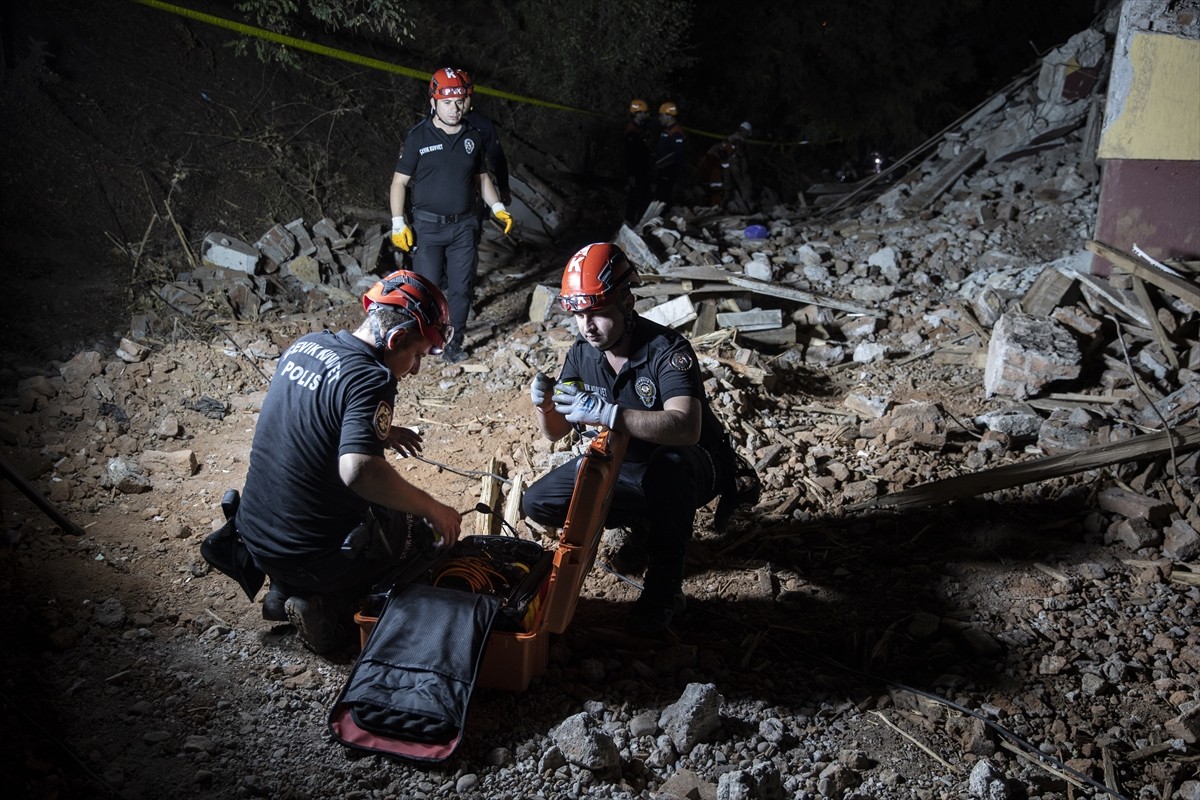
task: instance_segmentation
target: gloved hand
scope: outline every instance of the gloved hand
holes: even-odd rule
[[[533,405],[541,410],[546,410],[550,393],[553,389],[554,385],[554,380],[539,370],[535,375],[530,386],[530,395]]]
[[[497,201],[491,208],[493,215],[504,224],[504,228],[503,232],[506,236],[510,232],[513,226],[513,219],[511,215],[506,209],[503,203]]]
[[[605,401],[595,394],[587,391],[572,382],[555,384],[553,398],[555,410],[564,415],[567,421],[576,424],[604,426],[610,429],[614,427],[618,406]]]
[[[409,252],[413,245],[414,239],[412,230],[407,224],[403,216],[396,216],[392,218],[392,226],[391,241],[398,248],[405,252]]]

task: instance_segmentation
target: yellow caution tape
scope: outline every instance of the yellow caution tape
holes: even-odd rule
[[[134,0],[142,5],[257,38],[297,49],[383,71],[397,74],[428,82],[433,71],[420,71],[300,39],[156,0]],[[492,89],[476,84],[475,91],[482,94],[539,106],[594,116],[601,116],[596,112],[530,97]]]
[[[351,63],[428,82],[433,71],[422,71],[367,57],[219,17],[157,0],[133,0],[142,5],[274,43]],[[494,89],[475,84],[475,92],[517,102],[592,116],[603,116],[597,112]],[[699,136],[721,140],[729,135],[685,127],[685,131]],[[783,143],[749,139],[746,143],[782,146],[807,145],[808,140]]]

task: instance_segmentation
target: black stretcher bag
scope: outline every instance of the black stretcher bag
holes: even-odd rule
[[[485,648],[503,601],[497,597],[412,583],[394,587],[340,696],[330,712],[329,729],[334,738],[347,747],[422,761],[442,761],[452,756],[462,739],[467,713]]]

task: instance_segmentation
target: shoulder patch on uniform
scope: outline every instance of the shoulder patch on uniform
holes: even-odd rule
[[[392,416],[392,408],[388,403],[381,401],[378,406],[374,415],[374,426],[377,437],[382,440],[386,439],[390,432]]]
[[[679,351],[671,355],[670,362],[671,366],[680,371],[689,371],[693,365],[693,359],[687,352]]]

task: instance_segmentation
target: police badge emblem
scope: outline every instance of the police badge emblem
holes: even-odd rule
[[[464,142],[464,146],[465,150],[468,154],[472,154],[475,148],[475,143],[473,139],[469,137],[467,137]]]
[[[635,384],[635,390],[639,398],[646,408],[652,408],[656,402],[657,396],[657,388],[653,381],[647,377],[640,377]]]
[[[680,371],[686,371],[690,370],[694,363],[692,357],[687,353],[683,351],[678,351],[671,355],[669,362],[671,366]]]
[[[381,401],[378,406],[374,415],[374,426],[377,437],[384,441],[390,433],[392,414],[392,409],[390,405],[385,402]]]

